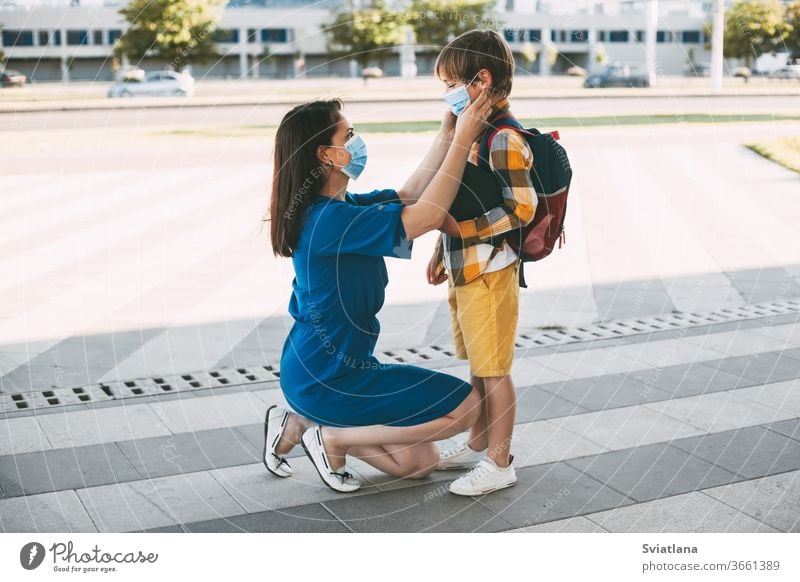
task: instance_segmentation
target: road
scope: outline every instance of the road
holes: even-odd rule
[[[70,111],[56,111],[0,114],[0,131],[40,131],[56,129],[72,129],[134,127],[158,128],[218,125],[275,125],[291,106],[270,104],[230,106]],[[635,97],[602,98],[597,96],[546,99],[521,98],[513,101],[515,113],[520,117],[643,114],[670,113],[701,113],[728,114],[800,112],[800,97],[783,95],[779,96]],[[443,109],[443,101],[432,100],[411,102],[391,101],[361,102],[346,104],[346,113],[353,122],[438,119]]]

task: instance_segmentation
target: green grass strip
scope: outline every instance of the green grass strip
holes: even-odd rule
[[[767,159],[779,164],[784,167],[795,172],[800,173],[800,138],[794,137],[785,137],[769,141],[745,144],[746,147]]]

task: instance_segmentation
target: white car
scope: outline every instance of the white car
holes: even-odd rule
[[[194,78],[185,73],[179,73],[172,71],[158,71],[144,74],[143,78],[130,77],[113,85],[108,91],[108,98],[119,98],[139,96],[192,96],[194,92]]]
[[[796,65],[794,66],[787,66],[776,70],[768,74],[768,78],[772,79],[795,80],[800,80],[800,65]]]

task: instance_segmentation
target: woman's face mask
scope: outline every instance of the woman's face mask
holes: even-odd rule
[[[466,88],[467,85],[471,85],[477,77],[479,73],[476,74],[469,83],[452,89],[448,91],[443,95],[443,99],[449,104],[453,113],[457,116],[461,114],[468,104],[470,100],[470,98]]]
[[[342,147],[350,154],[351,158],[348,164],[340,167],[341,171],[351,179],[356,180],[364,170],[367,160],[367,150],[365,142],[359,134],[355,134],[342,146],[328,146],[334,148],[338,148]]]

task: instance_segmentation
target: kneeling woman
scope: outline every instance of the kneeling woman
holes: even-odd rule
[[[271,238],[275,254],[292,258],[295,274],[289,311],[295,321],[282,349],[280,385],[292,411],[271,406],[265,422],[264,464],[271,473],[285,478],[293,473],[285,455],[301,442],[323,481],[337,491],[355,491],[361,484],[344,469],[348,453],[395,477],[422,478],[435,469],[439,457],[435,442],[455,435],[472,426],[479,412],[479,397],[468,383],[446,374],[414,366],[382,364],[373,355],[380,328],[376,315],[381,308],[388,279],[384,257],[411,258],[412,240],[443,225],[460,183],[471,145],[483,129],[490,112],[489,98],[483,94],[456,119],[449,111],[423,163],[399,191],[378,190],[362,195],[347,192],[348,180],[357,178],[366,163],[366,148],[343,114],[340,100],[312,102],[295,108],[286,115],[277,129],[271,209]]]

